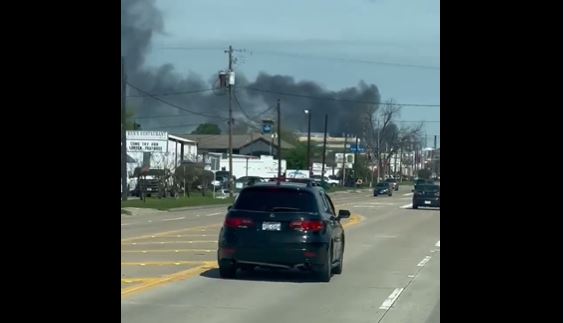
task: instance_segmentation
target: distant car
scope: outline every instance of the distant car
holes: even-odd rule
[[[237,189],[241,189],[247,186],[253,185],[257,183],[265,182],[266,180],[261,177],[257,176],[245,176],[238,178],[235,182],[235,188]]]
[[[415,209],[422,206],[429,207],[440,207],[440,185],[432,184],[421,184],[415,186],[412,202],[412,207]]]
[[[336,186],[340,184],[340,181],[337,179],[332,179],[329,177],[325,176],[324,179],[325,182],[331,186]],[[321,175],[314,175],[309,178],[311,178],[317,181],[321,182]]]
[[[387,182],[391,184],[392,184],[392,189],[396,191],[400,190],[399,189],[399,184],[397,180],[393,178],[389,178],[384,181]]]
[[[349,210],[341,210],[337,213],[331,200],[323,188],[309,184],[286,182],[275,183],[269,182],[246,187],[241,191],[232,207],[228,207],[228,211],[219,235],[217,253],[220,278],[236,278],[237,269],[251,271],[256,267],[290,269],[294,268],[314,272],[320,281],[328,282],[333,274],[338,274],[342,272],[345,241],[345,233],[339,220],[350,217]]]
[[[385,182],[380,182],[376,184],[374,189],[373,194],[375,197],[379,195],[385,195],[392,196],[392,187],[391,183],[384,181]]]

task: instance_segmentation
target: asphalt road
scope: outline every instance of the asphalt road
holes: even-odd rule
[[[220,280],[215,263],[217,233],[226,211],[225,206],[204,208],[137,216],[122,216],[122,322],[266,322],[272,323],[301,321],[328,322],[438,323],[440,319],[440,211],[436,209],[410,209],[410,187],[402,188],[392,196],[373,197],[368,191],[353,193],[339,193],[332,196],[338,209],[348,209],[362,221],[346,228],[345,262],[342,275],[335,275],[329,283],[316,283],[308,273],[259,271],[249,274],[240,274],[236,280]]]

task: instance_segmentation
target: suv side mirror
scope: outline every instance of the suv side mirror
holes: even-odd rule
[[[350,216],[351,215],[349,210],[339,210],[338,214],[338,218],[340,219],[345,218],[349,218]]]
[[[233,206],[233,205],[229,205],[227,208],[228,212]]]

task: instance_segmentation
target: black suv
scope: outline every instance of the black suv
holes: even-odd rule
[[[412,208],[416,209],[421,206],[438,207],[440,208],[440,185],[432,184],[420,184],[415,186],[412,203]]]
[[[237,269],[250,270],[257,267],[292,269],[293,268],[314,272],[321,281],[328,282],[333,274],[342,273],[345,236],[340,220],[351,216],[349,210],[340,210],[337,214],[330,198],[322,187],[309,184],[282,182],[271,182],[269,183],[258,183],[243,189],[232,207],[230,206],[219,235],[218,248],[218,260],[220,276],[224,278],[235,278]]]

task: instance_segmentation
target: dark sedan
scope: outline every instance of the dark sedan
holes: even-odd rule
[[[375,187],[373,193],[374,196],[383,195],[393,196],[392,195],[392,187],[391,183],[387,182],[380,182],[375,185]]]
[[[415,210],[419,207],[440,207],[440,185],[432,184],[421,184],[415,186],[412,203],[412,206]]]

